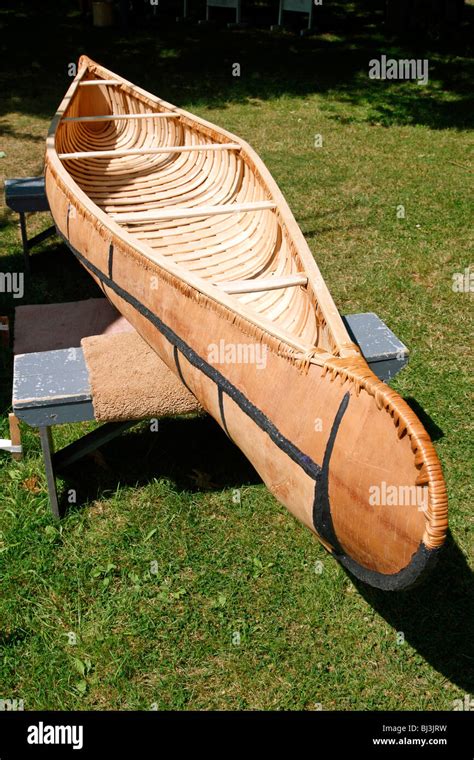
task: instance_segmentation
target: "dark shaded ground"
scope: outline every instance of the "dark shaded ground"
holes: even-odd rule
[[[204,2],[191,4],[194,19],[185,23],[175,23],[176,4],[162,5],[154,17],[150,8],[132,17],[128,28],[94,28],[89,18],[83,19],[73,2],[26,3],[10,1],[0,13],[3,63],[0,81],[0,116],[12,110],[50,118],[69,84],[68,66],[84,53],[147,89],[181,106],[200,103],[213,107],[251,98],[267,99],[287,93],[303,95],[314,92],[328,93],[351,104],[371,103],[371,119],[387,124],[419,123],[435,128],[467,128],[472,122],[474,110],[471,88],[473,68],[472,51],[473,6],[466,6],[463,24],[428,29],[426,34],[409,35],[403,40],[394,37],[386,27],[383,0],[372,0],[356,3],[331,2],[315,9],[315,34],[302,38],[293,32],[305,25],[301,14],[286,14],[284,22],[290,25],[284,33],[271,33],[268,27],[276,21],[277,8],[276,0],[259,5],[248,3],[246,13],[255,25],[243,30],[228,30],[225,23],[233,15],[216,9],[213,15],[217,24],[201,26],[195,22],[204,16]],[[370,80],[367,75],[369,60],[382,54],[399,58],[429,58],[430,86],[406,86],[406,83]],[[235,61],[241,65],[241,77],[232,77],[232,65]],[[8,125],[0,125],[0,135],[9,130]]]
[[[426,581],[411,590],[393,594],[371,588],[351,577],[359,592],[374,609],[397,631],[403,632],[407,641],[414,647],[421,656],[448,679],[470,694],[474,693],[474,639],[472,635],[474,616],[474,576],[463,554],[449,532],[446,544],[437,565]]]
[[[119,483],[123,486],[139,486],[158,478],[171,479],[178,491],[195,492],[221,490],[225,488],[240,488],[244,484],[253,484],[261,482],[257,473],[242,453],[230,440],[211,417],[204,415],[200,417],[168,419],[159,421],[159,431],[153,432],[141,422],[140,427],[122,435],[100,449],[100,454],[92,454],[66,470],[62,474],[68,486],[76,484],[80,485],[81,503],[104,496],[108,491],[113,492]]]
[[[119,481],[122,486],[141,486],[156,478],[171,479],[179,491],[193,492],[207,490],[215,491],[260,482],[259,476],[244,456],[227,437],[214,420],[206,416],[201,418],[165,420],[160,423],[159,432],[151,432],[142,426],[101,448],[99,455],[92,455],[64,472],[66,488],[80,486],[81,502],[73,508],[77,510],[86,499],[100,498],[115,490]],[[406,640],[434,668],[469,694],[474,693],[474,639],[472,635],[474,616],[474,576],[464,555],[449,534],[437,565],[426,580],[411,590],[397,593],[381,591],[371,588],[350,576],[362,597],[398,632],[403,632]]]

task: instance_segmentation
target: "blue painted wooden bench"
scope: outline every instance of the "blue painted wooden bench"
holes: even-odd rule
[[[40,243],[54,234],[56,230],[54,225],[31,238],[28,238],[25,214],[29,212],[38,212],[49,211],[49,204],[46,196],[44,176],[39,177],[5,179],[5,200],[8,207],[19,214],[21,235],[25,264],[25,271],[30,272],[29,252],[32,247]]]
[[[15,356],[13,388],[13,412],[16,417],[29,425],[39,429],[44,460],[50,504],[54,515],[59,518],[59,504],[56,486],[56,473],[112,439],[128,428],[136,424],[137,420],[106,423],[54,454],[52,427],[59,424],[94,420],[94,415],[89,375],[81,347],[65,349],[23,354]],[[381,380],[388,381],[408,363],[408,350],[378,316],[372,313],[343,316],[351,337],[359,346],[369,365]],[[74,351],[74,361],[71,361],[71,351]]]
[[[136,420],[106,423],[54,454],[52,427],[59,424],[94,420],[91,390],[87,368],[81,347],[22,354],[15,357],[13,388],[13,413],[10,417],[11,440],[0,439],[0,448],[18,458],[22,452],[17,425],[18,419],[39,429],[51,508],[54,515],[59,518],[59,504],[55,476],[61,469],[101,446],[128,428],[136,424]],[[387,382],[408,363],[408,350],[375,313],[361,313],[343,317],[351,339],[358,344],[370,367],[379,378]],[[6,204],[19,214],[25,263],[25,268],[29,271],[29,249],[56,232],[54,225],[28,240],[24,213],[49,210],[43,177],[18,179],[5,180]],[[75,351],[75,361],[70,361],[70,351]]]

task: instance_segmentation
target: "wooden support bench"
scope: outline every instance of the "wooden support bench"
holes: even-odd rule
[[[60,515],[59,501],[56,484],[56,477],[60,470],[98,448],[135,424],[137,420],[106,423],[58,452],[54,451],[52,431],[54,425],[95,420],[88,370],[81,347],[19,354],[15,358],[13,388],[13,413],[17,419],[39,429],[51,509],[56,518]],[[408,362],[408,350],[380,319],[373,312],[342,317],[351,337],[359,346],[369,365],[381,380],[388,381]],[[15,445],[12,441],[5,442],[10,446],[20,445],[17,437]],[[5,445],[4,450],[14,451]],[[71,362],[71,351],[75,353]]]
[[[16,417],[27,424],[38,429],[40,437],[50,505],[53,515],[59,519],[60,511],[56,478],[63,468],[82,458],[114,438],[137,423],[137,420],[106,423],[55,453],[52,431],[53,426],[62,424],[95,420],[88,373],[82,349],[75,347],[75,361],[70,360],[71,349],[65,349],[20,355],[15,358],[13,388],[13,410]]]
[[[40,212],[49,211],[49,204],[46,196],[44,177],[30,177],[26,178],[5,179],[5,200],[8,207],[19,214],[21,235],[25,265],[25,270],[28,274],[30,269],[29,254],[30,249],[56,233],[56,226],[52,226],[31,238],[28,238],[25,215],[28,212]]]

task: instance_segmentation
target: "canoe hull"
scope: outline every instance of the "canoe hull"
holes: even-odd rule
[[[193,394],[249,459],[273,494],[354,575],[373,586],[389,590],[406,588],[421,579],[437,557],[447,532],[447,496],[439,462],[427,432],[405,402],[374,375],[350,339],[310,251],[278,187],[255,152],[239,138],[153,97],[83,56],[77,76],[53,120],[47,143],[45,173],[47,197],[58,231],[104,293]],[[263,297],[263,311],[252,311],[252,300],[228,295],[222,284],[228,277],[227,262],[234,281],[265,291],[269,276],[304,280]],[[174,144],[175,157],[183,147],[191,162],[158,164],[133,158],[137,151],[161,150]],[[127,130],[104,129],[100,122],[80,121],[96,117],[119,119],[122,106],[131,112]],[[200,147],[212,141],[213,156],[236,150],[239,158],[223,158],[220,164],[203,163]],[[239,200],[271,204],[273,211],[257,211],[243,222]],[[219,207],[223,199],[237,210],[220,226],[213,226],[214,212],[229,214],[229,206]],[[149,215],[171,214],[169,222],[143,223],[142,208]],[[131,227],[117,222],[119,209],[131,214]],[[181,226],[186,215],[203,217],[208,221]],[[222,186],[232,165],[236,172],[231,188]],[[132,218],[140,215],[141,239]],[[107,159],[97,154],[96,147],[106,147]],[[186,269],[185,262],[197,261],[197,270]],[[172,109],[172,126],[164,127]],[[115,95],[106,98],[109,85]]]
[[[319,538],[329,551],[358,578],[379,588],[394,590],[408,587],[421,578],[437,556],[439,547],[430,545],[426,530],[427,485],[415,486],[419,472],[413,454],[413,442],[409,434],[400,436],[389,409],[376,407],[374,393],[360,388],[339,372],[311,364],[307,370],[279,352],[275,344],[258,354],[262,338],[252,325],[185,285],[96,224],[72,192],[46,165],[46,191],[58,231],[113,304],[124,315],[173,372],[179,376],[205,408],[245,454],[275,497]],[[405,489],[408,485],[416,495],[406,504],[370,503],[368,496],[377,487],[382,495],[389,488]],[[226,347],[253,346],[261,361],[227,361]],[[372,375],[373,387],[381,385]]]

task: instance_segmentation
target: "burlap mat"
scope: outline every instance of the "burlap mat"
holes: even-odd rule
[[[111,335],[101,335],[84,338],[81,342],[89,373],[95,417],[98,421],[112,421],[140,419],[169,416],[203,410],[196,399],[136,332]]]

